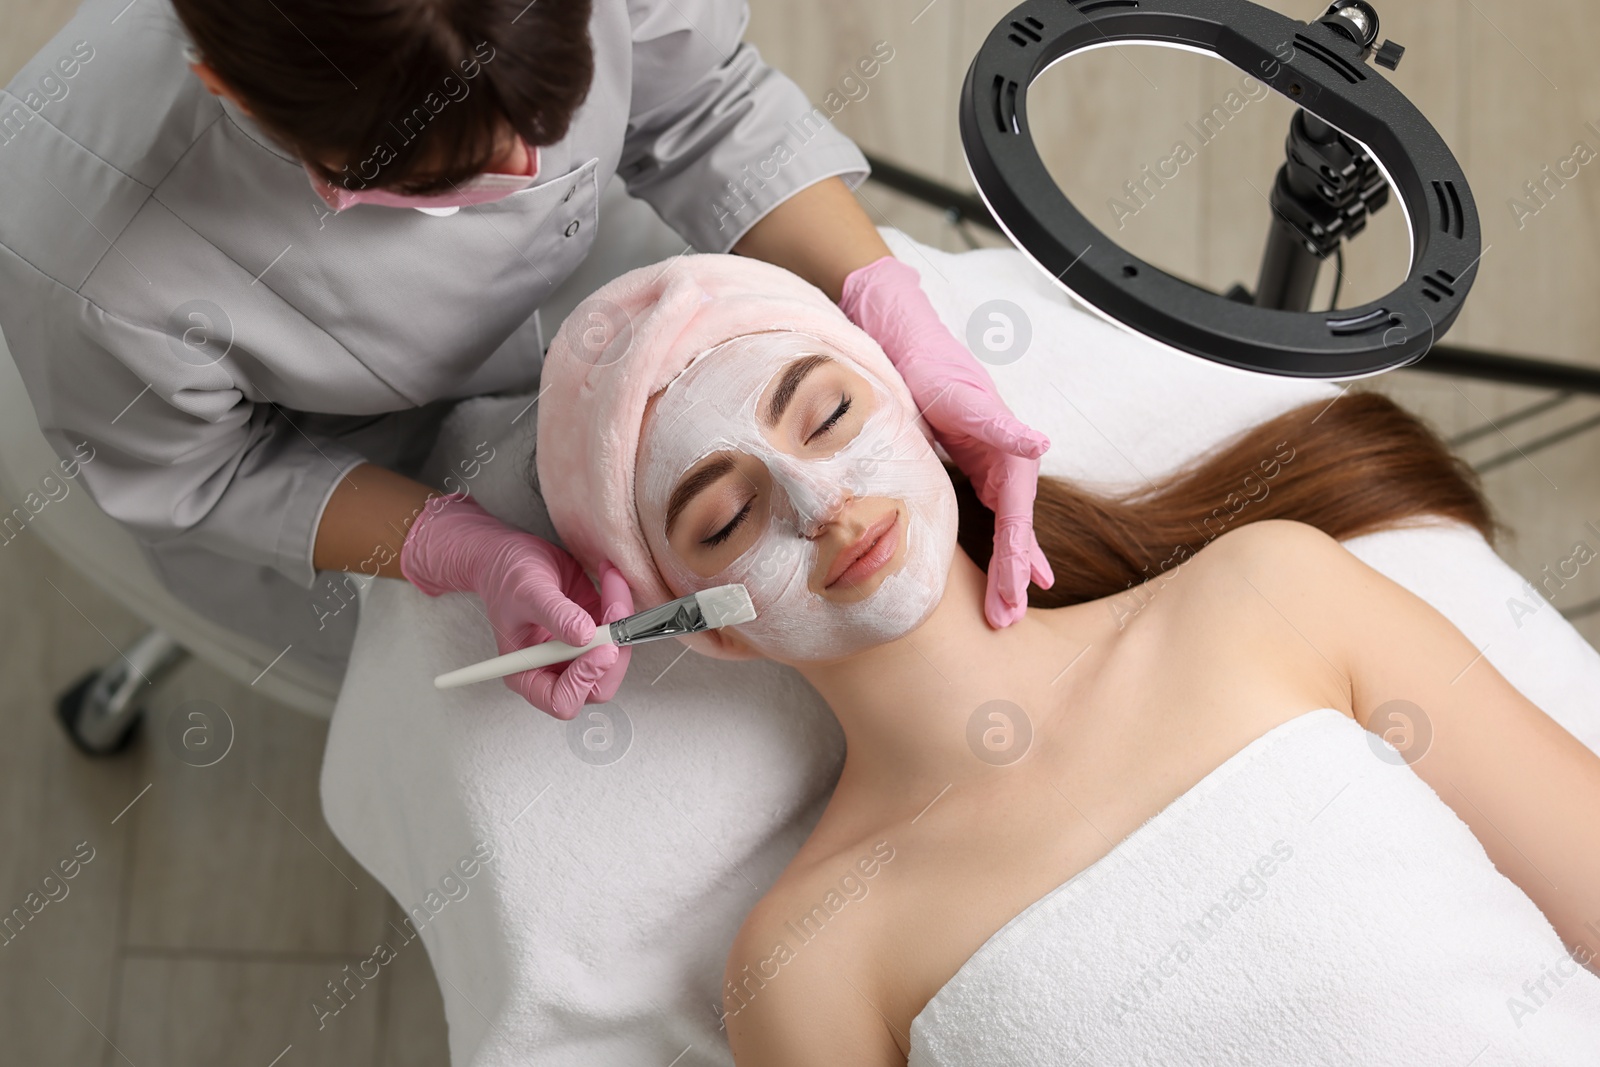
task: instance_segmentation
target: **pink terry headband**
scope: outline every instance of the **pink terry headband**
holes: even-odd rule
[[[666,387],[700,353],[741,335],[772,331],[796,331],[816,338],[845,353],[890,386],[907,406],[914,403],[900,376],[876,342],[857,327],[821,291],[783,268],[738,255],[701,254],[684,256],[624,274],[596,291],[566,318],[546,353],[541,374],[535,459],[537,484],[556,530],[568,551],[595,577],[601,561],[609,559],[627,580],[639,611],[673,599],[645,541],[634,500],[635,466],[644,412],[649,398]],[[688,640],[692,647],[708,655],[732,658],[704,633]]]

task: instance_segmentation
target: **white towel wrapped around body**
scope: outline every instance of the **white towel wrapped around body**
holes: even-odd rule
[[[404,582],[381,580],[366,591],[353,655],[331,726],[322,775],[323,812],[341,841],[411,915],[440,981],[456,1067],[642,1064],[726,1067],[732,1062],[718,1019],[723,958],[748,909],[765,893],[814,826],[843,761],[843,738],[827,706],[795,672],[767,663],[709,661],[666,642],[638,647],[618,698],[568,724],[543,716],[495,681],[440,693],[431,677],[496,653],[480,603],[465,593],[430,599]],[[917,268],[937,309],[960,338],[1002,300],[1027,317],[1031,345],[1017,361],[990,368],[1003,395],[1019,416],[1052,437],[1045,473],[1130,488],[1165,473],[1237,431],[1298,404],[1338,394],[1335,384],[1248,374],[1162,349],[1077,309],[1016,251],[943,253],[886,231],[896,255]],[[1553,607],[1525,593],[1521,579],[1471,529],[1445,526],[1377,533],[1348,543],[1352,551],[1444,612],[1512,683],[1592,748],[1600,747],[1600,657]],[[480,398],[465,403],[447,422],[431,466],[435,484],[470,489],[489,511],[544,537],[554,534],[530,486],[533,398]],[[420,951],[396,932],[390,951]]]
[[[1600,979],[1571,959],[1543,914],[1519,888],[1497,871],[1470,829],[1390,748],[1336,709],[1322,709],[1297,716],[1252,742],[1089,867],[1020,913],[976,951],[912,1022],[909,1067],[1128,1065],[1440,1064],[1482,1067],[1593,1065],[1600,1057]]]

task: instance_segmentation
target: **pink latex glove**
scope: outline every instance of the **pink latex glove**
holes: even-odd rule
[[[917,270],[887,255],[847,275],[839,304],[849,319],[875,339],[895,365],[941,445],[971,481],[979,499],[996,514],[994,548],[988,570],[985,615],[991,626],[1002,629],[1024,616],[1029,581],[1049,589],[1054,576],[1033,532],[1033,515],[1040,457],[1049,447],[1048,438],[1020,422],[1001,399],[989,374],[971,353],[944,325],[921,287]]]
[[[598,593],[578,562],[566,551],[539,538],[501,523],[463,493],[430,498],[406,535],[400,555],[400,568],[407,580],[431,597],[452,591],[475,592],[484,603],[500,655],[554,638],[581,646],[593,638],[598,623],[608,624],[635,612],[630,591],[620,572],[607,562],[602,567]],[[504,683],[531,704],[560,720],[573,719],[584,703],[605,703],[614,697],[627,668],[632,649],[606,645],[567,663],[505,676]]]

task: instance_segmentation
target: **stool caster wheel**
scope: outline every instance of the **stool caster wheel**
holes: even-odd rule
[[[98,757],[113,756],[125,751],[133,742],[143,715],[142,704],[135,704],[135,695],[142,687],[155,682],[186,655],[185,650],[161,630],[151,630],[133,644],[120,659],[105,668],[88,673],[57,700],[56,714],[74,745],[87,755]]]
[[[91,670],[57,700],[56,715],[73,744],[87,756],[108,757],[122,753],[133,743],[143,716],[143,708],[126,708],[117,718],[112,730],[105,726],[109,720],[104,709],[110,694],[102,682],[105,672]],[[91,725],[97,721],[100,728],[91,730]]]

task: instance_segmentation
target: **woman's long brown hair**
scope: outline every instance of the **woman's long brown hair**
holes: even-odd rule
[[[1227,530],[1262,519],[1297,519],[1342,540],[1430,516],[1459,522],[1478,530],[1492,545],[1505,528],[1493,515],[1475,474],[1428,425],[1381,393],[1350,391],[1331,402],[1319,399],[1256,425],[1143,490],[1121,497],[1098,495],[1061,478],[1041,477],[1034,513],[1035,533],[1057,579],[1049,591],[1030,586],[1029,604],[1036,607],[1059,607],[1109,596],[1143,582],[1184,561]],[[993,515],[978,500],[965,476],[951,468],[960,507],[959,544],[981,566],[986,568],[992,551]]]

